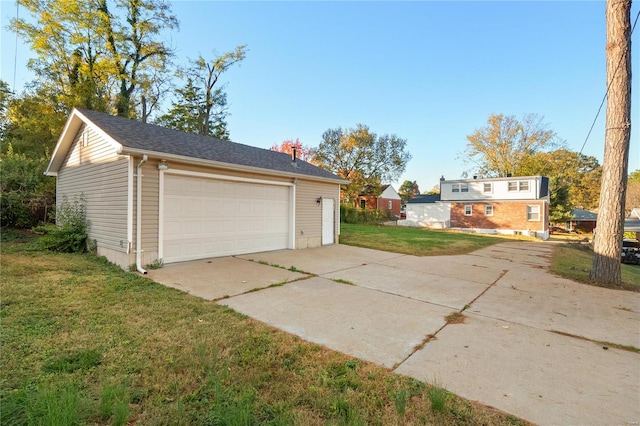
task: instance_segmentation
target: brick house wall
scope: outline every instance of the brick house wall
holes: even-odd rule
[[[378,209],[382,211],[389,212],[390,215],[400,217],[401,201],[399,200],[390,199],[382,198],[377,198],[372,196],[368,197],[364,196],[360,198],[359,207],[362,207],[362,202],[364,201],[365,208],[373,210]],[[389,202],[391,202],[392,207],[393,208],[389,209]]]
[[[545,221],[548,216],[548,206],[545,202],[532,200],[519,202],[512,201],[506,202],[451,202],[451,228],[471,228],[484,229],[545,231],[546,227]],[[535,205],[539,206],[539,220],[527,220],[527,206],[533,206]],[[485,215],[485,206],[490,205],[493,207],[493,215],[489,216]],[[465,206],[471,206],[471,215],[465,215]]]

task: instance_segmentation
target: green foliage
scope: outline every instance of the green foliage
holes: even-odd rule
[[[90,369],[99,365],[101,361],[101,354],[97,350],[91,349],[83,349],[71,353],[55,357],[45,362],[42,368],[46,372],[58,372],[71,373],[83,369]]]
[[[39,77],[38,83],[42,91],[48,95],[49,103],[67,114],[73,106],[103,111],[115,111],[119,116],[136,117],[135,107],[156,104],[162,91],[152,89],[166,71],[170,49],[159,40],[161,31],[179,26],[171,12],[169,4],[163,0],[117,1],[21,0],[20,4],[30,16],[12,20],[11,27],[36,53],[36,57],[30,60],[29,66]]]
[[[157,124],[187,132],[214,137],[219,139],[228,140],[229,136],[226,119],[227,115],[227,97],[219,82],[221,75],[234,65],[243,61],[246,56],[246,45],[241,45],[231,51],[219,56],[208,62],[201,56],[191,62],[190,66],[178,74],[186,75],[186,83],[183,88],[174,90],[177,99],[172,102],[172,108],[157,120]]]
[[[447,402],[448,392],[444,389],[437,385],[435,385],[429,389],[428,394],[431,405],[432,410],[439,413],[444,413],[447,408]]]
[[[162,259],[157,259],[146,265],[147,270],[148,269],[154,270],[156,269],[160,269],[164,267],[164,263]]]
[[[408,200],[417,196],[420,195],[419,187],[416,181],[405,180],[399,188],[398,193],[401,198],[401,204],[404,205],[406,204]]]
[[[350,184],[342,186],[345,203],[355,203],[359,195],[363,193],[378,195],[380,190],[380,184],[384,181],[388,182],[396,180],[404,171],[411,155],[406,149],[406,140],[394,135],[387,134],[379,136],[371,131],[368,126],[358,124],[355,129],[343,129],[339,127],[325,131],[320,144],[314,151],[313,162],[324,169],[328,170],[345,179],[350,180]]]
[[[373,210],[368,208],[363,209],[357,208],[349,204],[340,204],[340,219],[342,223],[350,223],[354,224],[359,223],[365,223],[376,224],[390,219],[389,213],[378,209]]]
[[[112,419],[111,424],[118,426],[126,424],[131,411],[129,406],[130,398],[127,387],[121,385],[107,384],[103,389],[100,398],[100,414],[103,419]]]
[[[0,424],[14,426],[23,425],[27,426],[36,425],[70,426],[83,424],[82,416],[88,405],[87,401],[82,398],[79,390],[75,385],[63,382],[56,385],[45,384],[38,386],[29,386],[15,391],[3,391],[2,396],[2,409],[0,409]]]
[[[86,208],[84,203],[84,199],[82,196],[70,203],[65,196],[62,203],[58,208],[56,214],[58,227],[40,238],[39,244],[44,249],[52,251],[68,253],[81,253],[87,251],[87,230],[89,223],[86,217]]]
[[[550,180],[551,202],[551,213],[553,217],[555,209],[560,208],[565,211],[569,211],[574,208],[592,209],[597,207],[599,202],[602,168],[596,158],[564,149],[560,149],[549,152],[538,152],[525,159],[517,171],[518,175],[539,175],[548,176]]]
[[[48,162],[45,158],[34,159],[24,154],[18,154],[14,152],[10,143],[5,154],[0,154],[0,222],[3,227],[30,228],[48,219],[48,215],[53,209],[55,194],[55,182],[53,178],[44,175],[44,171]]]

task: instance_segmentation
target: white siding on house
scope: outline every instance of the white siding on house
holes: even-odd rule
[[[402,199],[401,198],[395,189],[390,185],[381,193],[381,195],[377,198],[387,199],[398,200]]]
[[[88,231],[89,238],[96,241],[99,250],[103,248],[126,253],[128,248],[127,219],[128,157],[117,154],[115,147],[89,128],[82,126],[78,132],[57,176],[57,186],[56,190],[57,206],[61,205],[65,197],[70,202],[84,196],[87,215],[90,225]],[[86,130],[87,137],[85,146],[83,134]]]
[[[407,203],[406,220],[397,222],[399,225],[410,226],[432,227],[447,228],[450,226],[450,203],[437,203]]]
[[[479,200],[535,200],[539,198],[540,188],[540,177],[512,177],[510,178],[499,178],[467,180],[445,181],[441,183],[440,188],[442,201]],[[518,190],[509,190],[509,182],[515,182]],[[490,191],[485,191],[485,183],[490,185]],[[466,184],[467,191],[464,190]],[[528,189],[524,189],[525,185]]]

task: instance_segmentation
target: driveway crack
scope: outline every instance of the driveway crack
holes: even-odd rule
[[[419,350],[423,349],[426,344],[430,341],[436,338],[439,333],[452,322],[448,320],[436,331],[437,332],[426,335],[424,339],[420,343],[416,345],[410,353],[404,358],[393,366],[391,370],[395,370],[398,368]],[[486,288],[468,304],[463,307],[459,312],[461,313],[470,307],[477,300],[482,296],[490,289],[498,283],[506,274],[510,270],[506,269],[501,271],[500,275]]]

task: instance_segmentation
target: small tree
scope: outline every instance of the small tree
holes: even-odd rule
[[[384,135],[380,136],[370,131],[368,126],[358,124],[356,128],[348,129],[337,128],[324,131],[323,140],[313,154],[314,163],[334,173],[343,178],[351,181],[350,185],[343,185],[344,203],[356,203],[360,193],[379,194],[381,181],[394,181],[404,172],[406,165],[411,158],[411,154],[406,149],[406,140],[394,135]]]
[[[405,180],[399,188],[398,192],[401,198],[401,204],[403,205],[407,203],[410,199],[420,195],[419,187],[416,181]]]

